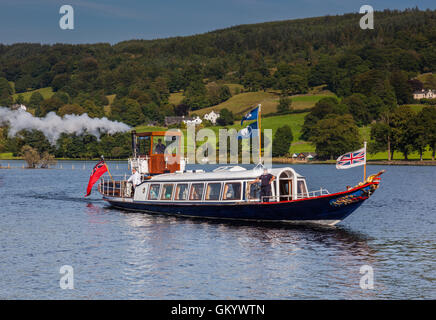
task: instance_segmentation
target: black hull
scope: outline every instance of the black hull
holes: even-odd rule
[[[352,189],[348,191],[322,196],[289,201],[262,203],[257,202],[223,203],[168,203],[139,202],[129,201],[118,198],[104,197],[112,206],[122,209],[151,213],[168,214],[178,216],[205,218],[241,220],[252,221],[321,223],[322,224],[333,225],[343,220],[360,206],[375,190],[379,184],[372,182]]]

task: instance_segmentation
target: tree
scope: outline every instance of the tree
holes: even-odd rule
[[[207,90],[203,82],[201,80],[195,81],[191,83],[184,93],[185,97],[182,102],[184,104],[189,105],[191,110],[196,110],[207,107],[211,104],[210,103],[207,97]]]
[[[139,103],[135,100],[128,98],[123,98],[121,99],[116,99],[112,105],[111,115],[111,119],[120,121],[132,126],[136,126],[144,122],[145,118]]]
[[[363,94],[357,93],[343,99],[343,103],[348,106],[349,111],[358,125],[360,126],[368,124],[373,119],[368,108],[367,98]]]
[[[39,108],[41,104],[41,103],[44,99],[40,92],[37,91],[31,94],[29,101],[29,107],[36,109],[40,109]]]
[[[8,79],[2,78],[0,76],[0,106],[9,106],[13,104],[13,98],[12,96],[13,92],[12,88],[7,80]]]
[[[291,108],[292,101],[289,97],[283,96],[281,96],[279,102],[279,103],[277,106],[277,113],[280,114],[285,114],[290,112]]]
[[[67,104],[71,103],[71,99],[68,93],[62,91],[58,91],[51,97],[56,98],[58,98],[60,100],[65,104]]]
[[[358,128],[350,114],[339,116],[331,114],[325,118],[317,122],[317,123],[313,129],[314,133],[311,137],[311,142],[315,144],[318,157],[322,159],[334,159],[344,153],[358,149],[362,144]]]
[[[64,104],[57,112],[57,114],[62,117],[67,114],[71,114],[80,115],[84,113],[85,113],[85,109],[78,105],[74,104]]]
[[[21,150],[21,154],[23,157],[26,163],[28,168],[36,168],[40,162],[40,156],[37,150],[36,149],[31,147],[32,146],[24,145]]]
[[[49,154],[46,150],[41,156],[40,164],[41,168],[49,168],[50,165],[55,165],[56,163],[55,157],[51,154]]]
[[[234,121],[234,118],[233,113],[226,108],[222,108],[220,112],[220,116],[217,120],[217,124],[221,126],[232,125],[233,125]]]
[[[276,133],[275,133],[273,142],[272,147],[272,156],[275,157],[285,156],[288,152],[293,140],[293,136],[292,131],[289,125],[285,125],[277,129]]]
[[[394,71],[391,76],[390,81],[394,90],[398,104],[403,104],[412,103],[413,101],[413,89],[408,80],[408,77],[406,72],[402,71]]]
[[[278,80],[279,81],[278,88],[281,90],[283,95],[290,95],[307,93],[308,89],[308,85],[307,78],[303,77],[304,76],[294,74],[290,74],[289,76],[283,77]]]
[[[20,93],[17,97],[15,102],[17,102],[15,103],[22,105],[20,104],[25,104],[24,96],[21,94]]]
[[[88,115],[92,118],[100,118],[104,116],[104,111],[103,107],[99,107],[95,105],[95,103],[91,100],[86,100],[83,105],[83,108]]]
[[[60,99],[54,97],[47,99],[43,100],[39,108],[36,110],[35,115],[39,117],[43,117],[50,112],[57,112],[60,107],[64,104]]]
[[[422,129],[421,129],[419,133],[424,135],[425,140],[427,145],[429,145],[432,150],[432,160],[435,160],[436,146],[436,108],[433,106],[427,106],[422,109],[417,116],[418,122]]]
[[[392,113],[391,120],[391,126],[393,141],[399,151],[403,153],[405,160],[408,160],[408,155],[413,151],[414,147],[412,124],[411,122],[415,115],[411,108],[407,106],[400,106]]]
[[[368,147],[370,153],[373,154],[380,152],[387,151],[388,153],[388,160],[390,161],[392,157],[392,154],[394,150],[390,145],[390,141],[392,141],[392,134],[391,127],[387,124],[383,122],[377,122],[372,125],[370,133],[371,140]]]
[[[311,110],[309,114],[306,115],[302,129],[301,138],[305,140],[310,140],[310,138],[313,134],[313,128],[317,123],[320,120],[331,114],[343,115],[348,112],[347,106],[343,104],[339,104],[337,99],[334,97],[327,97],[319,100]]]

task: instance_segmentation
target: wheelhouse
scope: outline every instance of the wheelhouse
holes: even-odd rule
[[[185,160],[181,154],[182,133],[177,131],[159,132],[161,131],[137,133],[134,129],[131,133],[132,135],[132,158],[129,159],[129,164],[131,168],[136,168],[141,175],[153,175],[167,173],[171,173],[182,170],[183,171],[185,167]],[[165,150],[167,147],[171,147],[170,154],[166,153]]]

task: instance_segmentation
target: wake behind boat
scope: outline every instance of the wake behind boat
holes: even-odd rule
[[[176,164],[169,164],[164,154],[157,152],[164,132],[137,133],[133,131],[132,136],[133,157],[129,161],[129,165],[139,171],[140,181],[134,188],[128,180],[101,179],[98,189],[104,199],[117,208],[151,213],[168,214],[180,216],[205,218],[294,223],[315,223],[329,225],[335,225],[347,217],[372,195],[379,185],[382,171],[353,187],[341,192],[331,194],[325,189],[308,191],[305,177],[299,174],[291,167],[269,169],[269,173],[275,178],[271,184],[271,196],[261,196],[258,178],[263,173],[263,167],[259,165],[250,170],[237,166],[221,166],[211,172],[200,170],[185,170],[185,162],[181,158]],[[180,134],[174,133],[172,140],[180,142]]]

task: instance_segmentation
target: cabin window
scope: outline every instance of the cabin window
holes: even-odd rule
[[[279,185],[280,195],[280,200],[291,200],[292,194],[292,180],[288,179],[280,179]]]
[[[241,183],[239,182],[233,182],[231,183],[226,183],[224,188],[223,199],[224,200],[240,200],[241,198]]]
[[[173,184],[164,184],[163,187],[162,191],[161,200],[170,200],[172,199],[172,195],[174,186]]]
[[[203,183],[194,183],[191,185],[190,200],[202,200],[204,185]]]
[[[207,186],[205,199],[208,200],[218,200],[220,199],[221,183],[209,183]]]
[[[247,186],[248,198],[251,199],[259,199],[260,197],[260,192],[261,186],[260,182],[253,183],[247,182]]]
[[[297,185],[297,190],[299,197],[307,197],[307,191],[306,187],[305,182],[304,180],[298,180]]]
[[[175,198],[175,200],[187,200],[188,196],[188,184],[177,184]]]
[[[151,142],[149,136],[146,136],[142,137],[137,137],[136,151],[138,156],[150,155]]]
[[[159,198],[160,184],[151,184],[149,191],[148,199],[151,200],[158,200]]]

